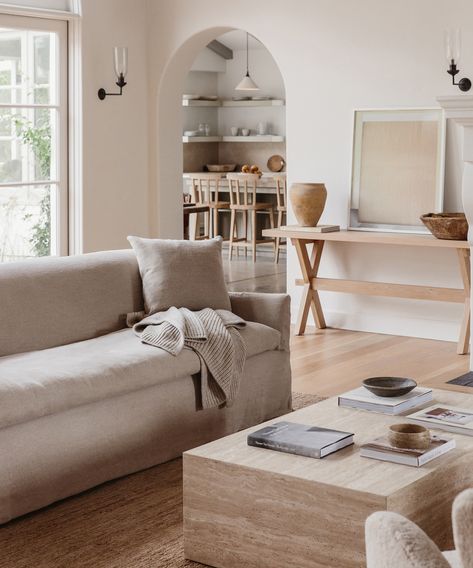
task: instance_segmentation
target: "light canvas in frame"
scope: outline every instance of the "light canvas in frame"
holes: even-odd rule
[[[443,210],[445,142],[445,126],[441,109],[404,109],[400,110],[365,110],[355,111],[352,183],[349,229],[406,232],[428,232],[420,220],[420,215]]]

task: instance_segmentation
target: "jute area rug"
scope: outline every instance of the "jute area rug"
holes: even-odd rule
[[[176,460],[108,483],[13,521],[0,528],[0,568],[202,568],[203,565],[185,560],[183,554],[182,531],[182,459]],[[323,400],[315,395],[293,393],[293,406],[295,410]]]

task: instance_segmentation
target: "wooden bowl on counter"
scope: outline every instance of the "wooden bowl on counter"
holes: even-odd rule
[[[456,240],[467,240],[468,234],[468,223],[464,213],[430,213],[419,217],[424,224],[435,237],[439,239]]]
[[[225,164],[219,165],[207,164],[206,167],[209,172],[224,173],[231,172],[235,171],[236,167],[236,164]]]
[[[397,424],[389,426],[389,440],[392,445],[399,448],[416,449],[427,449],[430,445],[431,442],[430,431],[423,426],[415,424],[403,423],[401,424]]]

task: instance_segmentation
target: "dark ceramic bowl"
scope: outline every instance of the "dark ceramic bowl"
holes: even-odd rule
[[[375,395],[383,397],[396,397],[406,394],[415,388],[418,384],[413,379],[392,377],[376,377],[365,379],[362,384],[366,388]]]

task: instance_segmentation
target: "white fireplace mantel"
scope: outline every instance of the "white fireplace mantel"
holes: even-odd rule
[[[458,95],[456,96],[448,96],[438,97],[437,100],[444,112],[445,119],[453,121],[461,127],[463,132],[459,157],[463,163],[462,185],[461,183],[463,208],[469,224],[469,233],[468,238],[470,245],[470,255],[473,244],[473,95]],[[470,368],[473,372],[473,356],[471,352],[471,342],[470,344]],[[470,297],[470,306],[473,306],[473,299]]]

